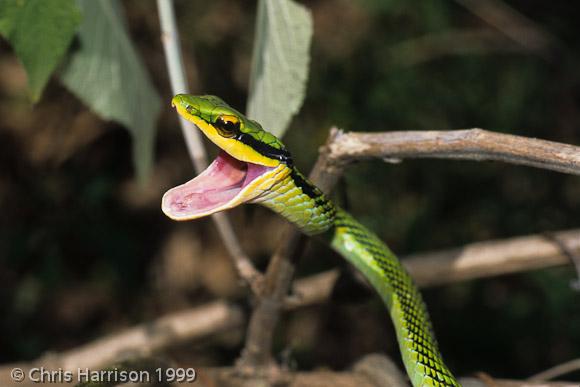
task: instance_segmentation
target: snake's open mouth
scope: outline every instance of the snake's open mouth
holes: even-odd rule
[[[216,212],[234,207],[253,198],[244,196],[244,189],[257,178],[273,168],[241,161],[234,158],[224,151],[220,151],[217,157],[206,170],[193,179],[166,192],[162,200],[162,210],[169,217],[175,220],[190,220],[206,216]]]

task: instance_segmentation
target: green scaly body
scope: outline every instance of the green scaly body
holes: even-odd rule
[[[265,194],[255,201],[275,211],[293,223],[307,235],[320,235],[329,242],[330,246],[361,271],[377,291],[388,308],[395,327],[404,364],[414,386],[460,386],[443,361],[432,328],[429,316],[417,287],[397,258],[380,239],[345,211],[335,206],[321,191],[302,176],[293,166],[289,176],[276,184]]]
[[[343,210],[339,210],[336,215],[331,241],[331,246],[363,273],[380,295],[387,306],[394,324],[404,364],[414,386],[460,386],[442,360],[429,317],[421,296],[412,279],[396,257],[380,239]]]
[[[414,386],[460,386],[442,360],[426,308],[417,287],[396,257],[380,239],[343,210],[337,207],[315,186],[306,179],[293,165],[291,156],[279,139],[264,130],[261,126],[230,107],[219,98],[211,96],[194,96],[182,94],[174,97],[172,101],[180,115],[196,124],[210,140],[237,160],[271,168],[252,181],[249,188],[244,189],[219,210],[230,208],[245,202],[259,203],[268,207],[293,223],[306,235],[320,235],[338,252],[362,272],[380,295],[388,308],[395,327],[401,353],[408,374]],[[178,204],[176,208],[181,208],[184,202],[181,195],[166,194],[167,203],[162,206],[167,215],[177,218],[173,212],[173,201]],[[208,210],[176,219],[185,220],[210,215],[214,210]]]

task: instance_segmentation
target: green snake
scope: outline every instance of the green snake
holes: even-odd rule
[[[162,210],[170,218],[180,221],[195,219],[232,208],[244,203],[259,203],[271,209],[293,223],[306,235],[321,235],[330,245],[361,272],[378,292],[388,309],[394,324],[403,361],[413,386],[460,386],[442,359],[427,311],[421,296],[412,279],[396,257],[380,239],[346,212],[334,204],[294,166],[292,156],[279,139],[217,97],[180,94],[172,98],[172,104],[181,116],[195,124],[221,151],[209,167],[195,178],[166,192],[162,200]]]

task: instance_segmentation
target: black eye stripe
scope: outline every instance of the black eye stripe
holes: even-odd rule
[[[267,157],[276,159],[281,161],[289,166],[293,166],[293,161],[291,156],[289,152],[285,149],[281,149],[275,148],[263,142],[256,140],[252,135],[241,133],[235,138],[245,144],[249,146],[257,152]]]

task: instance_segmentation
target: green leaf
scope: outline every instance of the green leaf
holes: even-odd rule
[[[18,1],[12,0],[0,0],[0,33],[4,38],[8,39],[11,32],[13,31],[19,12],[22,8]]]
[[[247,109],[248,116],[260,122],[264,128],[277,136],[282,136],[289,124],[291,119],[298,111],[304,100],[306,83],[308,76],[309,51],[312,34],[312,18],[310,12],[304,7],[290,0],[259,0],[250,83],[250,92]]]
[[[133,158],[138,176],[142,179],[148,174],[152,161],[152,153],[155,127],[160,110],[160,99],[150,80],[149,76],[126,32],[119,2],[115,0],[79,0],[78,4],[86,17],[81,24],[79,32],[80,50],[75,52],[61,76],[65,85],[101,117],[119,122],[128,128],[133,138]]]
[[[0,33],[8,39],[26,70],[30,92],[33,101],[37,101],[40,97],[43,89],[55,68],[60,62],[70,44],[80,20],[80,13],[73,0],[1,0],[0,5]]]

